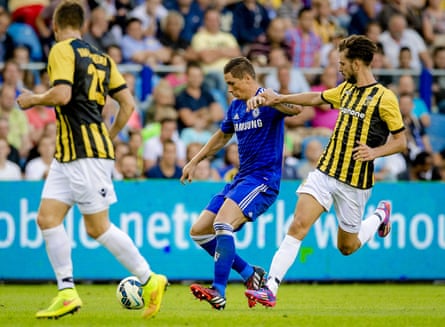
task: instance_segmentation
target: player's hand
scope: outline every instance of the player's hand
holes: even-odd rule
[[[257,108],[263,105],[266,101],[266,99],[261,95],[257,95],[247,100],[247,110],[248,112]]]
[[[23,109],[27,109],[33,106],[33,101],[32,103],[34,93],[26,89],[23,89],[21,94],[17,97],[17,104]]]
[[[247,111],[250,111],[258,107],[263,106],[273,106],[278,104],[281,103],[280,98],[280,94],[276,93],[274,90],[270,89],[266,89],[261,93],[254,97],[253,97],[247,101]]]
[[[376,157],[373,148],[370,147],[365,144],[358,141],[355,143],[359,144],[357,146],[353,148],[352,153],[353,151],[353,159],[357,161],[370,161],[375,159]]]
[[[184,184],[187,182],[189,182],[189,184],[192,180],[193,173],[196,167],[196,164],[192,161],[188,162],[183,168],[182,172],[182,176],[180,177],[180,181],[183,185]]]

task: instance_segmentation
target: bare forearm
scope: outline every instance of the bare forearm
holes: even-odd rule
[[[382,157],[401,152],[404,152],[407,145],[405,136],[403,131],[403,137],[402,135],[396,138],[392,137],[388,140],[388,142],[383,145],[376,148],[374,148],[375,154],[375,158],[380,157]]]
[[[277,98],[278,103],[285,103],[298,105],[303,106],[318,106],[327,103],[322,100],[320,92],[304,92],[306,93],[301,93],[281,95]]]
[[[233,134],[226,134],[224,133],[220,130],[216,131],[211,138],[195,156],[192,160],[196,162],[197,163],[203,160],[204,159],[212,156],[217,152],[224,147],[231,138]]]

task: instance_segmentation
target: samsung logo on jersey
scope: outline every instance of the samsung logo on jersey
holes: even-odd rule
[[[346,108],[341,108],[341,112],[345,114],[346,114],[362,119],[366,118],[365,117],[365,113],[361,113],[352,109]]]
[[[251,120],[246,122],[240,123],[234,123],[235,131],[243,131],[252,129],[261,128],[263,124],[261,119],[257,119],[255,120]]]

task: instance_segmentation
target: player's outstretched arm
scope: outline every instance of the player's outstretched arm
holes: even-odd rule
[[[289,114],[296,114],[300,112],[302,108],[300,107],[292,107],[289,105],[306,106],[318,106],[326,103],[321,96],[321,92],[307,92],[295,94],[287,94],[285,95],[277,93],[271,89],[267,89],[262,93],[252,98],[247,101],[247,106],[248,110],[252,110],[260,106],[270,106],[274,107],[279,110]],[[283,107],[278,105],[282,105],[287,104]],[[295,113],[291,112],[295,111]]]
[[[211,138],[192,159],[184,166],[182,174],[180,181],[184,185],[186,181],[191,182],[192,180],[193,173],[198,163],[204,159],[212,156],[218,151],[224,147],[231,138],[233,134],[228,134],[224,133],[220,128],[219,130],[215,132]]]

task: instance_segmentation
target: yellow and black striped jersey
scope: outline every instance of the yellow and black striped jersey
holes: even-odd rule
[[[56,107],[57,129],[56,149],[55,158],[61,162],[68,162],[82,158],[97,158],[114,159],[114,149],[102,116],[102,112],[107,96],[126,88],[126,83],[112,59],[102,52],[80,39],[68,39],[54,45],[50,52],[48,62],[48,73],[52,86],[65,83],[72,86],[72,96],[68,104]]]
[[[405,129],[396,96],[392,91],[377,83],[364,87],[358,87],[348,82],[344,82],[335,88],[322,92],[322,98],[334,108],[340,111],[333,134],[318,163],[317,168],[328,175],[351,186],[362,189],[367,189],[372,187],[374,183],[374,166],[372,161],[361,162],[353,159],[351,150],[361,142],[372,148],[385,144],[390,133],[397,134]]]

